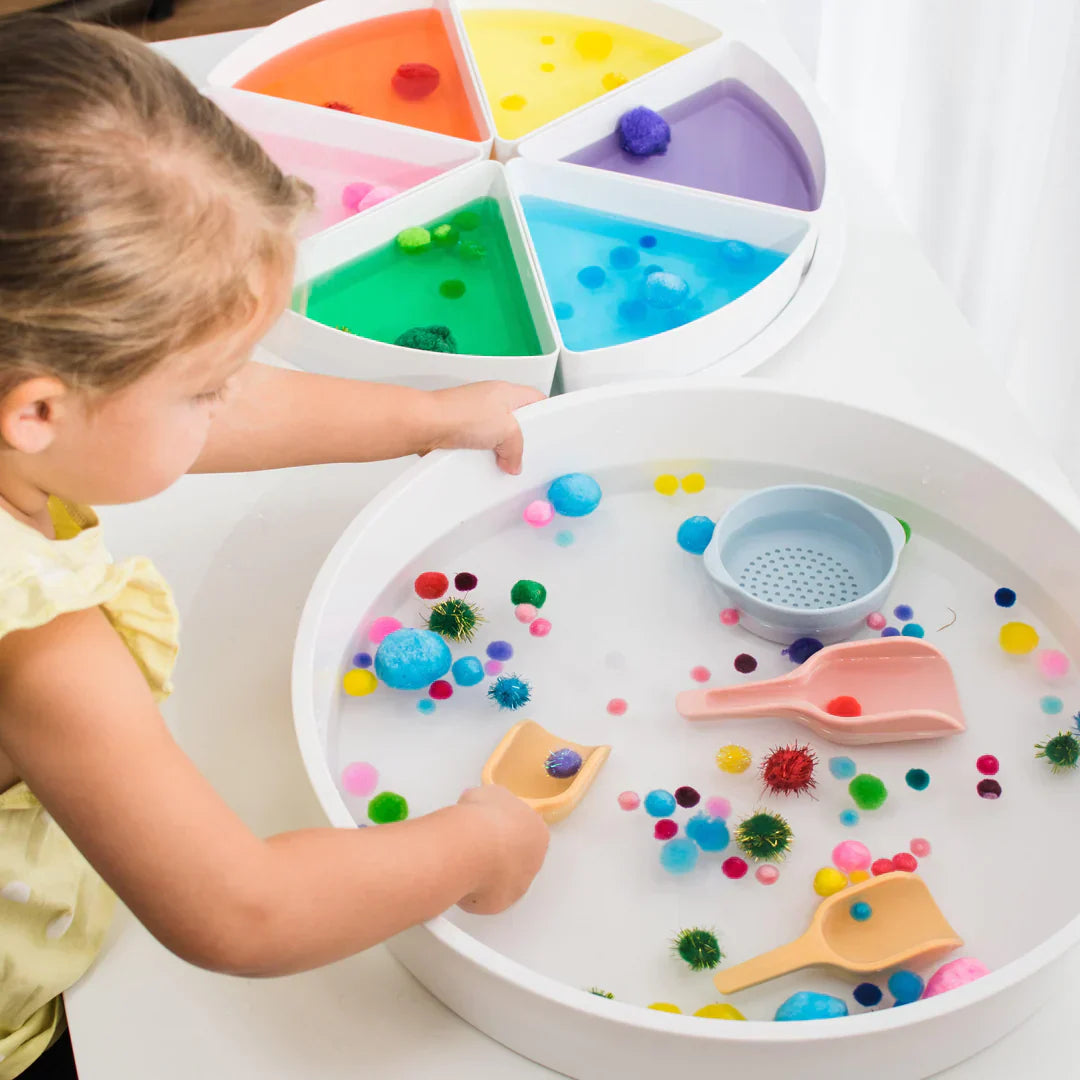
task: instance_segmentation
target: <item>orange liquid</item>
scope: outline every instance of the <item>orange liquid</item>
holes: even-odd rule
[[[471,140],[481,137],[441,14],[435,9],[420,9],[388,15],[343,27],[298,44],[256,68],[236,83],[237,88],[321,106],[331,102],[343,103],[358,114]],[[420,100],[407,100],[393,89],[391,79],[399,65],[410,62],[428,63],[438,69],[441,81],[433,92]]]

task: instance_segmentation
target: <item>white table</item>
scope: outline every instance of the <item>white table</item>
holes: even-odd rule
[[[114,555],[151,554],[176,589],[184,630],[176,693],[164,711],[185,750],[253,829],[262,834],[324,823],[295,748],[289,700],[289,672],[294,631],[309,585],[335,538],[370,497],[403,468],[402,462],[362,466],[335,466],[258,475],[189,478],[152,502],[104,514]],[[441,1006],[380,948],[315,972],[271,982],[228,978],[195,969],[174,958],[126,914],[118,922],[112,945],[87,978],[67,995],[68,1013],[81,1080],[179,1080],[248,1077],[264,1079],[385,1077],[394,1080],[525,1080],[556,1075],[487,1039]],[[824,308],[797,338],[755,373],[910,417],[945,433],[957,432],[1049,494],[1071,499],[1072,491],[976,349],[973,334],[914,243],[859,165],[839,148],[829,165],[847,192],[850,221],[844,268]],[[1080,1039],[1068,998],[1064,995],[992,1049],[945,1074],[948,1080],[1003,1080],[1028,1074],[1035,1059],[1043,1075],[1075,1076]],[[247,32],[167,43],[162,49],[198,81]]]

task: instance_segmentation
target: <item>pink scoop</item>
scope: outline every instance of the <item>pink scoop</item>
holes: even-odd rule
[[[735,686],[686,691],[677,695],[676,708],[683,717],[691,720],[772,717],[796,719],[831,741],[850,745],[941,737],[966,730],[952,669],[938,649],[918,639],[896,637],[831,645],[818,651],[792,673],[775,679]],[[838,697],[854,697],[861,707],[861,716],[836,716],[826,711],[826,706]]]

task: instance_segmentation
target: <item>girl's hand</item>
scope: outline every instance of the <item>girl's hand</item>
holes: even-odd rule
[[[500,469],[512,475],[520,473],[523,453],[523,439],[520,427],[513,413],[516,409],[543,399],[544,395],[529,387],[491,380],[434,392],[436,437],[424,448],[423,453],[436,449],[462,449],[493,450]]]

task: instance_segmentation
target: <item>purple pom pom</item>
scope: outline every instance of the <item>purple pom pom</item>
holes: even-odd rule
[[[618,121],[618,135],[621,148],[632,155],[641,157],[665,153],[670,142],[671,132],[669,125],[660,114],[643,106],[639,106],[625,113]]]
[[[576,775],[582,765],[582,756],[571,748],[561,748],[552,752],[545,761],[545,769],[550,776],[560,779],[565,779]]]

